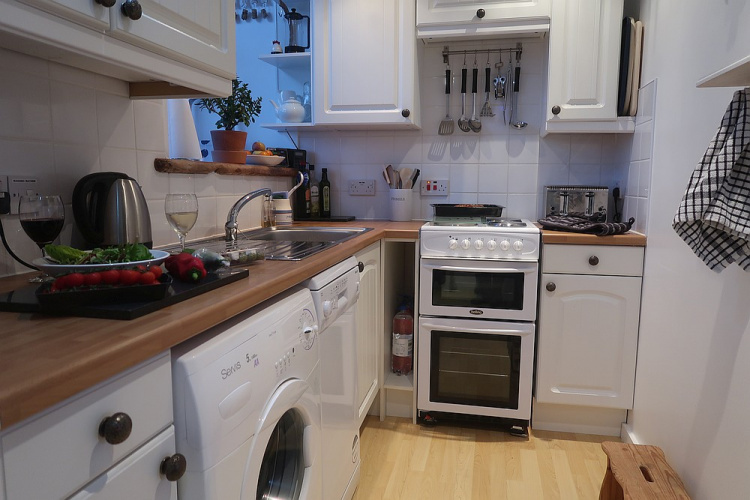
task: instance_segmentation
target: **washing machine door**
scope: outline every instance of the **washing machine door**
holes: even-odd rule
[[[269,400],[261,416],[258,430],[255,435],[249,458],[241,495],[242,500],[320,500],[322,496],[322,483],[320,450],[320,407],[309,384],[304,380],[295,379],[284,382]]]

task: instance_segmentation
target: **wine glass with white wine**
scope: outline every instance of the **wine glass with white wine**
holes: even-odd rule
[[[178,233],[182,250],[185,250],[185,239],[187,234],[192,228],[196,222],[198,215],[198,202],[195,194],[167,194],[165,201],[165,213],[170,226]]]

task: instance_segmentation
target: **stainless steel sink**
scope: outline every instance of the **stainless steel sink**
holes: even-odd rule
[[[230,257],[244,251],[256,251],[265,255],[266,260],[287,260],[294,261],[301,260],[373,229],[372,228],[358,227],[319,227],[274,227],[251,230],[238,233],[237,242],[228,242],[221,236],[188,242],[190,248],[205,248]],[[178,250],[179,246],[164,250]]]

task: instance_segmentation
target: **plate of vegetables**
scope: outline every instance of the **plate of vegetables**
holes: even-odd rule
[[[86,273],[97,271],[115,270],[133,268],[137,266],[145,266],[160,265],[169,256],[168,252],[148,249],[144,244],[128,244],[104,249],[98,248],[91,250],[81,250],[63,245],[46,245],[44,249],[45,257],[33,260],[32,264],[51,276],[57,276],[75,273]]]

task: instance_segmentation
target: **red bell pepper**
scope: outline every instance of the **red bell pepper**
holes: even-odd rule
[[[168,257],[165,262],[165,266],[172,276],[182,281],[191,283],[201,281],[206,275],[206,271],[201,259],[194,257],[189,252],[184,252]]]

